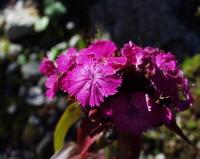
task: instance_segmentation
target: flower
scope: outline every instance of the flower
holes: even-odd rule
[[[96,60],[95,57],[94,52],[89,48],[83,48],[85,49],[81,49],[78,53],[78,56],[76,60],[76,63],[80,65],[82,65],[92,62],[90,61],[95,61]]]
[[[45,86],[47,90],[46,89],[45,95],[49,98],[53,98],[58,90],[59,86],[59,85],[58,81],[59,79],[56,66],[55,66],[54,62],[46,58],[45,57],[42,61],[42,62],[39,67],[40,72],[47,76],[48,76],[45,82]]]
[[[177,73],[172,77],[175,79],[177,87],[177,93],[178,91],[177,95],[179,92],[179,95],[175,96],[172,98],[174,104],[174,108],[175,107],[177,111],[183,111],[187,109],[192,106],[193,100],[193,98],[190,92],[189,88],[189,84],[188,80],[184,77],[183,72],[181,70],[177,70]],[[181,93],[181,97],[180,95]]]
[[[56,60],[57,68],[59,73],[67,72],[68,71],[72,69],[73,67],[74,65],[75,67],[76,61],[77,53],[75,48],[69,48],[67,51],[59,56],[58,57]]]
[[[49,76],[55,73],[56,73],[56,67],[53,61],[49,60],[48,58],[44,58],[41,63],[39,67],[39,71],[43,74],[47,76]]]
[[[67,73],[64,73],[60,76],[59,81],[59,87],[63,92],[67,93],[67,89],[69,86],[69,82],[68,78]]]
[[[59,81],[58,83],[59,79],[57,74],[52,74],[54,75],[49,76],[45,83],[45,85],[47,89],[46,93],[44,94],[49,98],[53,98],[58,90],[59,86]]]
[[[170,71],[171,69],[171,71],[176,69],[177,67],[177,62],[175,56],[170,53],[166,53],[160,52],[162,53],[157,54],[155,57],[156,64],[158,68],[165,72]]]
[[[98,59],[104,60],[104,58],[108,58],[113,56],[114,53],[117,49],[116,45],[111,41],[109,40],[98,40],[91,44],[89,48],[89,50],[90,48],[92,52],[94,52],[95,57]]]
[[[127,60],[126,57],[117,56],[116,57],[115,52],[117,49],[116,45],[111,41],[109,40],[98,40],[93,43],[87,48],[83,49],[79,51],[79,56],[77,60],[79,64],[82,64],[90,62],[95,60],[106,65],[110,65],[112,67],[117,70],[123,68],[126,64]]]
[[[127,95],[122,93],[120,95],[116,97],[112,104],[113,108],[114,122],[115,125],[118,130],[124,132],[131,132],[134,134],[140,134],[144,132],[152,126],[151,121],[152,120],[150,114],[152,114],[148,111],[144,93],[135,93]]]
[[[154,75],[150,77],[150,81],[155,90],[157,95],[160,96],[165,97],[172,96],[176,94],[177,94],[177,86],[174,79],[173,78],[169,78],[162,73],[164,72],[160,71],[157,67],[156,70],[156,71]]]
[[[176,112],[186,110],[192,103],[192,97],[189,91],[188,81],[184,76],[182,71],[177,65],[177,61],[174,55],[170,52],[166,53],[158,48],[146,47],[143,48],[131,42],[126,43],[119,53],[114,41],[106,40],[97,40],[87,47],[78,51],[74,48],[69,49],[58,57],[54,62],[47,59],[43,60],[40,66],[40,71],[48,77],[45,83],[47,89],[46,94],[49,98],[53,98],[59,89],[67,93],[70,97],[74,97],[80,104],[83,108],[86,118],[88,126],[92,128],[91,135],[103,131],[122,132],[126,134],[131,134],[135,136],[140,136],[149,129],[158,127],[164,125],[175,132],[189,143],[189,141],[177,125],[175,116]]]
[[[150,80],[155,89],[159,94],[161,96],[166,96],[175,95],[177,92],[177,87],[175,78],[171,75],[178,71],[177,70],[177,69],[175,56],[170,53],[167,53],[167,54],[162,51],[158,50],[157,53],[151,58],[154,58],[155,63],[154,66],[154,75],[153,73],[150,77]]]
[[[118,75],[117,77],[115,70],[111,67],[107,65],[106,66],[102,64],[96,63],[92,62],[94,63],[91,63],[75,67],[71,72],[69,72],[65,79],[70,83],[66,85],[65,89],[70,95],[75,96],[76,99],[80,102],[83,107],[87,105],[90,105],[91,107],[100,105],[100,102],[104,101],[104,97],[108,97],[109,95],[113,95],[117,92],[117,88],[120,86],[122,81]]]
[[[192,105],[192,97],[190,93],[189,94],[188,80],[184,77],[183,73],[177,66],[177,62],[175,56],[170,53],[165,53],[161,51],[161,52],[156,55],[155,58],[156,68],[156,72],[152,77],[151,75],[150,80],[155,89],[160,96],[165,97],[170,97],[173,106],[175,110],[181,111],[185,110],[190,106]],[[182,97],[180,97],[180,94],[182,94]]]
[[[113,101],[112,106],[113,110],[114,122],[115,126],[119,131],[124,132],[130,132],[134,134],[141,134],[151,128],[159,126],[163,124],[168,123],[172,120],[173,115],[169,108],[166,108],[162,106],[155,104],[152,99],[148,99],[150,98],[147,94],[140,92],[133,92],[135,93],[128,94],[122,93],[117,96]],[[150,103],[151,104],[151,108],[150,112],[148,109]]]
[[[125,56],[128,60],[129,65],[130,65],[134,66],[136,70],[140,72],[144,72],[145,74],[145,76],[150,76],[154,74],[155,73],[154,62],[152,58],[152,57],[157,51],[157,49],[151,48],[150,47],[142,48],[138,46],[130,41],[129,43],[124,45],[124,46],[121,50],[122,56]]]
[[[181,110],[179,111],[184,110],[188,108],[191,104],[192,102],[192,98],[190,93],[189,92],[187,79],[184,77],[182,72],[177,66],[177,61],[174,55],[169,52],[167,53],[157,48],[148,47],[142,48],[136,45],[131,42],[128,42],[130,43],[123,45],[125,46],[121,49],[122,55],[122,56],[126,56],[130,65],[132,66],[134,70],[133,72],[138,72],[142,73],[144,77],[148,80],[149,80],[149,86],[144,86],[147,87],[153,87],[154,91],[154,97],[155,95],[158,99],[163,98],[168,98],[171,103],[171,107],[175,107],[172,109]],[[182,97],[180,98],[180,93],[182,93]],[[184,99],[180,99],[183,97],[184,97]],[[137,75],[137,73],[133,74]]]
[[[129,43],[124,45],[124,46],[121,50],[122,56],[127,57],[129,63],[133,65],[136,65],[137,63],[137,55],[139,55],[139,53],[143,51],[143,49],[130,41]]]

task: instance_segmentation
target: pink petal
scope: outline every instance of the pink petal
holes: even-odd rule
[[[76,58],[76,49],[74,48],[70,48],[67,50],[68,51],[64,53],[59,56],[58,57],[56,60],[56,62],[58,70],[60,73],[69,71],[75,64]]]
[[[175,70],[177,66],[177,62],[175,56],[170,53],[160,53],[156,55],[155,60],[156,58],[156,63],[159,68],[165,71],[170,70]]]
[[[95,54],[90,48],[86,48],[81,50],[80,50],[77,57],[76,62],[78,64],[83,64],[92,63],[90,62],[94,61]]]
[[[100,104],[104,99],[104,97],[115,94],[117,92],[117,88],[121,85],[122,80],[117,76],[116,77],[115,72],[111,67],[100,64],[96,64],[94,63],[90,65],[88,65],[78,66],[68,73],[67,77],[69,82],[67,90],[68,91],[70,95],[75,96],[75,97],[82,105],[83,106],[90,105],[91,107],[94,106],[99,106]]]
[[[49,76],[55,73],[57,72],[55,71],[57,71],[54,63],[52,63],[54,62],[46,58],[44,58],[41,63],[39,67],[39,71],[44,74],[44,75]]]
[[[136,55],[140,52],[143,51],[142,48],[136,45],[130,41],[129,43],[125,44],[123,48],[121,50],[122,56],[126,57],[129,63],[135,65],[137,61]]]
[[[50,77],[46,80],[45,85],[47,89],[46,93],[45,93],[47,97],[52,98],[53,98],[58,90],[58,78],[57,74],[52,74],[54,75],[48,76]]]
[[[125,57],[110,57],[110,59],[109,57],[107,61],[110,66],[117,70],[120,69],[124,68],[126,66],[127,62],[127,58]]]
[[[112,41],[108,40],[98,40],[93,43],[92,44],[90,47],[90,49],[94,52],[97,59],[99,59],[112,56],[114,52],[115,52],[117,48],[115,44]]]

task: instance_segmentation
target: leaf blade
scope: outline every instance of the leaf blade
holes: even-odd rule
[[[64,139],[71,126],[80,118],[83,114],[80,107],[78,103],[73,103],[68,106],[59,120],[56,126],[54,133],[54,150],[55,152],[59,150],[64,144]]]

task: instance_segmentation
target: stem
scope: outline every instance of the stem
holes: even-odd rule
[[[142,139],[142,135],[136,135],[125,133],[121,133],[120,135],[119,133],[118,148],[118,152],[117,159],[137,159],[139,158],[142,142],[141,143]]]

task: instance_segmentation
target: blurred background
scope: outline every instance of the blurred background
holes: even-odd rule
[[[187,111],[177,116],[178,123],[181,127],[188,138],[200,148],[200,58],[200,27],[200,1],[198,0],[99,0],[8,0],[0,0],[0,159],[48,159],[53,153],[53,149],[52,136],[56,123],[67,105],[66,99],[61,95],[50,101],[44,95],[44,84],[45,78],[39,73],[38,68],[40,61],[46,54],[53,58],[69,47],[75,46],[81,48],[88,44],[91,40],[96,38],[111,39],[121,46],[130,40],[142,46],[150,46],[159,47],[167,51],[172,51],[177,57],[186,75],[190,81],[192,94],[195,100],[194,107]],[[141,154],[141,159],[200,159],[200,152],[195,150],[176,135],[163,127],[145,134],[144,139],[143,150]],[[75,139],[75,134],[72,129],[70,134],[66,139]]]

